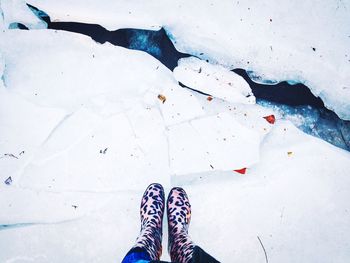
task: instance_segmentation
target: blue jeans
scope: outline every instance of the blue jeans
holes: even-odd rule
[[[134,248],[130,250],[124,258],[122,262],[123,263],[149,263],[151,259],[150,258],[149,254],[143,249],[141,248]]]

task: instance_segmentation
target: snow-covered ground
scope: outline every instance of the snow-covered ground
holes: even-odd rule
[[[281,60],[274,65],[266,56],[273,60],[281,57],[267,54],[259,45],[270,45],[266,39],[264,25],[243,53],[238,42],[234,45],[227,39],[228,33],[241,41],[247,41],[249,24],[236,31],[230,19],[239,17],[225,12],[243,10],[239,1],[231,9],[225,1],[214,3],[210,13],[203,15],[211,3],[203,1],[196,10],[193,3],[177,2],[166,8],[160,2],[152,1],[146,5],[129,2],[75,2],[31,0],[32,4],[47,11],[52,18],[97,23],[110,28],[128,27],[149,28],[155,25],[165,25],[174,34],[178,48],[197,54],[204,52],[206,57],[223,65],[206,64],[196,59],[183,59],[174,73],[146,53],[105,44],[101,45],[82,35],[52,30],[7,30],[11,23],[19,22],[40,29],[42,24],[29,14],[23,1],[1,1],[3,18],[0,26],[0,262],[119,262],[132,245],[139,231],[139,202],[144,189],[150,182],[161,182],[167,190],[176,185],[184,186],[189,195],[193,210],[190,233],[194,241],[223,262],[265,262],[264,252],[258,239],[264,244],[269,262],[346,262],[350,260],[349,187],[350,153],[301,132],[290,121],[281,119],[279,112],[255,104],[249,86],[239,77],[222,66],[239,61],[238,57],[249,59],[253,68],[269,77],[303,79],[316,91],[322,89],[329,103],[340,113],[349,109],[348,90],[340,88],[349,67],[340,57],[349,40],[341,38],[346,25],[334,33],[334,43],[323,45],[330,35],[314,37],[315,45],[327,49],[338,47],[337,53],[329,55],[316,74],[314,66],[320,59],[309,59],[313,53],[304,49],[317,32],[310,36],[301,34],[311,29],[321,30],[315,25],[300,27],[314,16],[297,15],[304,20],[294,24],[296,17],[281,12],[290,8],[291,3],[273,7],[253,2],[257,12],[269,12],[269,17],[283,25],[290,19],[288,36],[282,41],[280,36],[271,39],[277,51],[292,38],[301,35],[301,48],[291,47],[290,54],[299,54],[299,59]],[[311,9],[313,13],[321,10],[330,25],[324,28],[326,33],[345,17],[330,12],[329,3]],[[178,80],[209,93],[214,97],[208,97],[180,87]],[[337,12],[344,13],[350,5],[340,0]],[[169,259],[166,252],[167,235],[165,230],[163,259]],[[263,117],[276,115],[276,123],[270,123]],[[303,10],[312,5],[312,0],[300,3]],[[213,23],[213,16],[222,20],[213,26],[204,23]],[[234,172],[247,167],[246,174]],[[259,46],[260,52],[248,55]],[[202,31],[193,30],[203,23]],[[298,69],[298,78],[290,73]],[[222,58],[218,49],[226,50]],[[331,73],[337,63],[339,71]],[[329,75],[334,81],[330,89]],[[219,27],[221,22],[231,26]],[[323,72],[325,65],[332,69]],[[245,16],[254,9],[250,6]],[[171,23],[165,22],[166,13]],[[277,65],[284,65],[276,72]]]

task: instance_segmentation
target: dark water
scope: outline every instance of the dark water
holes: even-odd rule
[[[232,70],[236,73],[241,76],[247,81],[251,88],[256,98],[261,99],[292,106],[309,105],[318,108],[325,108],[323,101],[318,97],[314,96],[308,87],[300,83],[292,85],[285,81],[277,83],[272,85],[268,84],[260,84],[255,82],[249,77],[247,72],[243,69],[237,69]]]
[[[323,101],[318,97],[314,96],[308,87],[300,83],[294,84],[290,84],[285,81],[275,84],[261,84],[252,80],[246,70],[238,68],[231,70],[243,77],[249,84],[259,104],[266,105],[266,103],[275,103],[276,106],[289,112],[295,111],[295,114],[306,114],[305,109],[312,109],[307,114],[312,114],[314,123],[304,127],[298,127],[308,133],[321,138],[343,149],[350,150],[350,121],[345,121],[341,119],[333,112],[325,108]],[[73,22],[52,22],[49,16],[44,12],[28,4],[29,7],[36,15],[47,23],[48,29],[61,30],[83,34],[89,36],[96,42],[101,43],[109,42],[114,45],[136,50],[140,50],[148,53],[157,59],[168,68],[172,70],[176,67],[179,59],[192,56],[192,55],[178,52],[163,27],[158,31],[129,28],[110,31],[97,24],[92,24]],[[27,29],[24,25],[19,24],[17,28]],[[197,91],[180,83],[179,83],[182,87]]]

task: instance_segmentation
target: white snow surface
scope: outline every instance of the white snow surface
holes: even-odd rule
[[[350,153],[303,133],[270,109],[258,105],[226,100],[217,95],[210,102],[207,97],[180,87],[172,72],[151,56],[144,53],[113,46],[108,43],[101,45],[82,35],[58,31],[41,30],[25,31],[4,29],[0,34],[0,245],[0,262],[120,262],[137,237],[139,229],[139,206],[142,193],[150,182],[161,182],[168,192],[172,186],[183,186],[189,195],[192,207],[192,219],[189,231],[193,241],[222,262],[265,262],[264,252],[257,237],[263,242],[270,262],[347,262],[350,258],[349,220]],[[167,227],[164,219],[163,260],[169,260],[167,253]],[[77,12],[88,12],[94,2],[87,2],[84,8],[78,11],[79,0],[70,5]],[[276,124],[269,124],[263,117],[272,114],[276,114]],[[244,167],[248,169],[245,176],[233,171]],[[47,7],[59,7],[61,3],[48,1]],[[243,81],[236,89],[243,91],[247,89]],[[158,99],[158,94],[167,97],[164,103]],[[222,66],[212,66],[213,70],[222,71]],[[11,176],[12,184],[5,184],[6,179]],[[126,7],[120,4],[122,14]],[[56,8],[58,14],[65,9]]]
[[[93,0],[63,1],[30,0],[29,3],[43,10],[50,15],[53,21],[70,21],[100,24],[110,30],[115,30],[119,28],[134,28],[157,29],[164,27],[179,51],[191,54],[229,68],[241,68],[251,71],[262,80],[281,81],[285,80],[298,81],[307,85],[316,96],[320,96],[328,108],[335,111],[341,118],[350,120],[350,84],[349,80],[350,70],[350,1],[334,0],[325,1],[309,0],[282,1],[277,0],[267,1],[196,0],[190,1],[177,0],[123,1]]]

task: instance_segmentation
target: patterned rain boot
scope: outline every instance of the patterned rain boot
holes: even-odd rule
[[[163,186],[159,184],[153,183],[147,187],[141,201],[140,213],[141,219],[141,229],[140,234],[136,241],[134,248],[142,248],[146,250],[149,255],[151,260],[159,260],[162,253],[162,223],[165,203],[164,198],[164,191]]]
[[[188,235],[188,229],[191,217],[191,206],[188,198],[186,193],[183,188],[178,187],[174,187],[170,192],[168,197],[167,204],[168,226],[169,232],[169,250],[170,256],[172,261],[182,263],[187,263],[191,262],[194,249],[195,245],[191,240]]]

